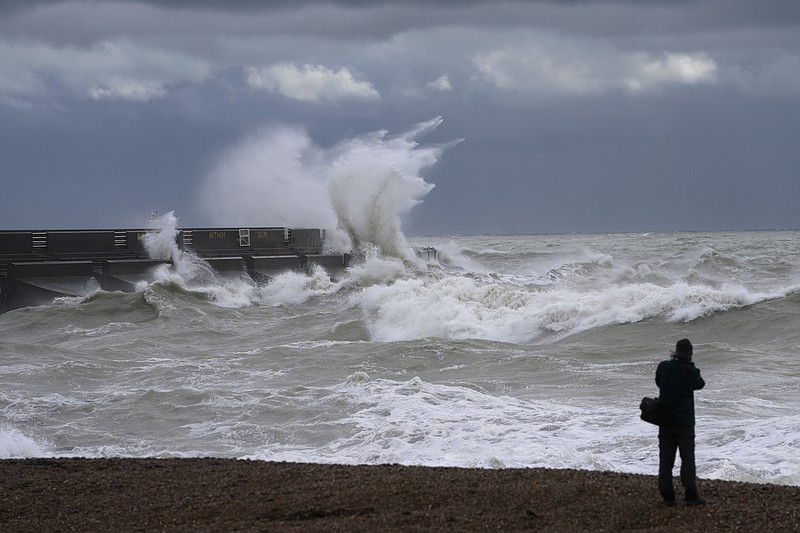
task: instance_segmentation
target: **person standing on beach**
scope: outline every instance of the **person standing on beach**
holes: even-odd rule
[[[696,476],[695,453],[695,434],[694,391],[704,388],[705,382],[692,361],[693,347],[689,339],[682,339],[677,342],[671,359],[663,361],[657,367],[655,378],[661,400],[669,404],[671,408],[669,424],[659,426],[659,464],[658,487],[665,504],[669,506],[674,505],[676,496],[673,484],[673,469],[677,450],[679,450],[681,459],[680,477],[685,493],[685,504],[690,505],[700,505],[706,503],[698,494]]]

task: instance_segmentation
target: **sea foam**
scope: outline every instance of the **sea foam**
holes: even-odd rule
[[[32,457],[42,457],[47,455],[43,448],[33,439],[26,436],[15,428],[0,427],[0,459],[8,459]]]

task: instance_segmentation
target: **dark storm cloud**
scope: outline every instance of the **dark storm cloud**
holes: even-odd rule
[[[697,33],[747,29],[752,39],[758,39],[759,33],[771,28],[794,28],[800,23],[800,3],[771,0],[755,3],[745,0],[702,0],[679,2],[647,2],[595,0],[519,2],[461,1],[418,2],[413,0],[402,0],[378,2],[336,1],[221,2],[197,0],[106,2],[40,1],[2,4],[19,16],[0,22],[3,35],[42,39],[55,43],[80,45],[120,33],[173,39],[176,32],[187,41],[194,33],[198,42],[203,36],[230,35],[242,36],[269,35],[311,36],[329,39],[385,39],[404,31],[440,27],[517,28],[623,40],[656,41],[661,35],[675,46],[675,36],[692,40]],[[84,6],[83,10],[70,9],[75,6]]]
[[[578,231],[688,230],[699,229],[797,227],[796,199],[800,197],[800,180],[790,179],[799,157],[789,148],[793,141],[786,137],[786,112],[800,120],[800,114],[777,100],[754,111],[747,97],[732,94],[722,98],[709,91],[704,96],[674,95],[656,107],[651,99],[625,100],[617,96],[602,97],[599,101],[555,101],[542,108],[473,109],[470,121],[460,116],[446,125],[467,137],[465,143],[445,155],[443,167],[434,170],[433,180],[438,186],[430,195],[459,212],[477,214],[473,217],[452,217],[434,201],[424,203],[412,225],[417,232],[437,225],[443,233],[475,232],[500,233]],[[502,128],[489,128],[481,125],[502,123]]]
[[[0,4],[0,174],[6,197],[15,198],[0,212],[0,227],[130,226],[152,210],[175,210],[183,225],[207,225],[209,215],[197,206],[196,189],[221,157],[265,127],[282,124],[302,129],[322,147],[375,130],[406,131],[411,124],[444,115],[444,123],[421,141],[438,143],[466,137],[464,142],[448,150],[426,176],[437,185],[406,220],[409,233],[666,230],[798,227],[800,104],[800,2],[742,0],[517,2],[447,1],[226,2],[178,0],[139,2],[11,1]]]
[[[269,11],[278,9],[293,8],[316,4],[326,4],[357,8],[373,7],[379,5],[409,5],[430,7],[436,5],[451,7],[458,7],[481,2],[486,0],[385,0],[379,1],[363,0],[271,0],[267,3],[256,0],[229,0],[222,2],[215,0],[115,0],[121,2],[138,3],[172,9],[193,9],[198,8],[219,11],[241,10],[246,11]],[[0,9],[15,10],[29,9],[45,5],[51,5],[69,2],[75,0],[6,0],[0,5]],[[540,0],[541,3],[584,4],[604,0]],[[629,3],[637,0],[619,0],[619,3]]]

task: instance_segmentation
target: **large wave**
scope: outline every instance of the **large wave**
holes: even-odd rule
[[[352,271],[352,282],[358,285],[376,277],[383,280],[387,269],[395,273],[404,269],[392,259],[413,260],[415,255],[402,230],[402,220],[434,186],[423,179],[420,173],[437,162],[443,150],[456,142],[443,145],[423,146],[416,141],[418,137],[438,127],[443,119],[438,117],[416,125],[400,135],[392,136],[385,130],[351,138],[331,147],[324,148],[314,143],[306,132],[297,127],[275,127],[262,130],[223,154],[203,185],[201,197],[210,219],[219,224],[241,226],[279,224],[288,227],[319,227],[327,230],[325,244],[333,252],[357,251],[372,266]],[[342,285],[320,283],[324,272],[313,272],[310,284],[301,274],[289,273],[278,277],[268,286],[257,286],[246,276],[236,279],[219,277],[202,259],[177,247],[178,219],[172,211],[159,218],[155,230],[145,236],[144,244],[151,259],[171,260],[172,265],[162,265],[154,272],[154,281],[160,286],[169,286],[201,295],[223,307],[241,307],[255,304],[298,303],[322,292],[337,292]]]
[[[592,249],[556,250],[549,254],[512,252],[520,243],[514,242],[488,248],[488,255],[451,242],[440,256],[449,266],[432,261],[424,269],[373,246],[365,246],[365,256],[334,281],[320,268],[308,273],[289,272],[275,276],[268,285],[256,284],[244,274],[238,277],[220,277],[201,259],[179,249],[175,243],[177,218],[170,212],[162,218],[162,229],[147,236],[144,244],[154,259],[172,259],[172,265],[162,265],[154,274],[154,283],[142,287],[149,301],[158,303],[176,293],[188,293],[221,307],[295,306],[316,298],[346,298],[350,307],[360,309],[361,323],[373,341],[397,341],[433,337],[449,339],[479,339],[517,343],[547,342],[592,329],[656,319],[676,324],[786,296],[796,290],[796,284],[763,285],[763,275],[751,280],[750,264],[742,263],[732,272],[727,267],[722,271],[729,279],[723,282],[710,273],[719,270],[708,265],[701,277],[692,259],[678,258],[671,264],[657,258],[643,263],[639,258],[616,258]],[[493,268],[505,264],[506,273]]]
[[[355,137],[330,147],[323,147],[315,143],[306,131],[296,126],[277,126],[263,129],[223,154],[206,180],[201,192],[201,201],[211,220],[218,224],[246,226],[270,224],[288,227],[319,227],[328,230],[326,242],[335,251],[349,251],[368,243],[377,247],[386,255],[410,259],[411,253],[401,228],[402,218],[421,202],[434,185],[425,181],[421,172],[436,163],[447,145],[425,146],[419,144],[416,138],[440,126],[443,118],[438,118],[418,124],[400,135],[392,136],[385,130]]]

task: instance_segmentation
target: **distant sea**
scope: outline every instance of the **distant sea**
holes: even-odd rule
[[[689,338],[707,387],[696,393],[698,475],[704,478],[800,485],[800,231],[758,232],[457,236],[408,239],[410,247],[434,247],[439,255],[392,257],[373,249],[334,280],[324,271],[284,274],[261,286],[246,278],[218,278],[189,254],[132,293],[100,292],[0,314],[0,458],[49,457],[219,457],[320,463],[434,465],[488,468],[533,467],[570,468],[652,474],[657,472],[657,428],[638,419],[640,397],[657,394],[653,372],[681,337]]]

